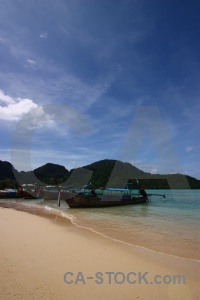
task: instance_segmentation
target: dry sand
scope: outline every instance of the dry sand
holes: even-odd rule
[[[75,226],[69,222],[64,222],[55,216],[50,219],[28,213],[6,208],[0,208],[0,283],[1,293],[0,299],[58,299],[81,300],[100,299],[104,300],[109,299],[138,299],[143,300],[159,299],[181,300],[200,299],[199,276],[200,262],[178,258],[123,244],[107,239],[87,230]],[[146,278],[149,282],[153,282],[154,276],[159,275],[184,275],[186,283],[174,284],[154,283],[146,284],[144,279],[139,285],[137,276],[130,275],[130,281],[137,280],[135,284],[127,283],[127,277],[124,283],[118,285],[115,278],[119,283],[122,279],[123,274],[111,275],[111,283],[109,284],[109,275],[104,272],[121,272],[125,275],[131,272],[142,273],[148,272]],[[77,273],[81,271],[78,284],[65,284],[64,279],[65,272],[71,272],[75,275],[66,277],[67,281],[76,280]],[[94,277],[97,272],[102,272],[102,284],[96,284],[95,279],[87,279],[87,277]],[[167,276],[166,281],[171,278]]]

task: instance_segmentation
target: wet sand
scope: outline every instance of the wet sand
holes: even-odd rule
[[[184,259],[149,251],[139,247],[130,246],[110,240],[84,229],[74,226],[71,221],[58,216],[35,210],[29,213],[9,208],[0,208],[0,271],[1,299],[88,299],[124,299],[162,299],[181,300],[200,299],[199,277],[200,263],[194,260]],[[173,275],[182,275],[180,283],[173,283]],[[160,284],[155,283],[155,275],[158,275],[157,280]],[[105,272],[114,272],[109,274]]]

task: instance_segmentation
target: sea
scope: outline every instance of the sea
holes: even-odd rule
[[[22,199],[17,199],[0,200],[0,206],[8,207],[34,213],[40,210],[58,216],[69,219],[76,226],[89,230],[106,238],[114,240],[117,242],[148,249],[152,251],[167,254],[185,259],[200,260],[200,190],[182,190],[147,190],[147,194],[155,194],[155,196],[149,196],[150,202],[136,205],[132,205],[113,207],[70,209],[65,201],[61,201],[60,207],[58,207],[57,200],[45,201],[41,199],[26,200]],[[165,198],[159,195],[157,194],[165,195]]]

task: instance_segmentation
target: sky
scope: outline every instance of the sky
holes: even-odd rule
[[[200,23],[199,15],[200,1],[126,0],[109,1],[85,0],[1,0],[0,22],[0,160],[11,162],[20,171],[34,169],[49,162],[65,166],[68,170],[86,165],[102,159],[115,159],[130,163],[142,170],[154,174],[182,173],[200,179],[200,141],[199,136],[200,114],[200,41],[199,37]]]

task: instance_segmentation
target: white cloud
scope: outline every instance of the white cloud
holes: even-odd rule
[[[9,121],[17,121],[25,114],[31,110],[38,107],[39,106],[30,99],[14,98],[10,97],[12,96],[5,95],[3,91],[0,90],[0,116],[0,120]],[[2,101],[4,105],[1,105],[1,103]]]
[[[193,147],[191,146],[187,146],[185,149],[186,152],[191,152],[193,149]]]
[[[12,97],[9,96],[4,94],[4,93],[1,89],[0,91],[0,103],[11,104],[15,103],[15,102]]]
[[[152,168],[150,171],[151,174],[157,174],[158,172],[159,171],[155,168]]]
[[[24,131],[31,130],[36,129],[36,128],[45,126],[49,127],[53,127],[55,124],[54,119],[53,121],[54,116],[49,114],[45,112],[42,106],[36,106],[32,108],[31,108],[23,117],[18,125],[19,125],[18,131],[19,130]]]
[[[45,39],[48,37],[48,34],[44,32],[45,33],[41,33],[40,36],[39,34],[40,38]]]
[[[36,65],[36,61],[29,59],[27,59],[27,62],[31,65],[33,66]]]

